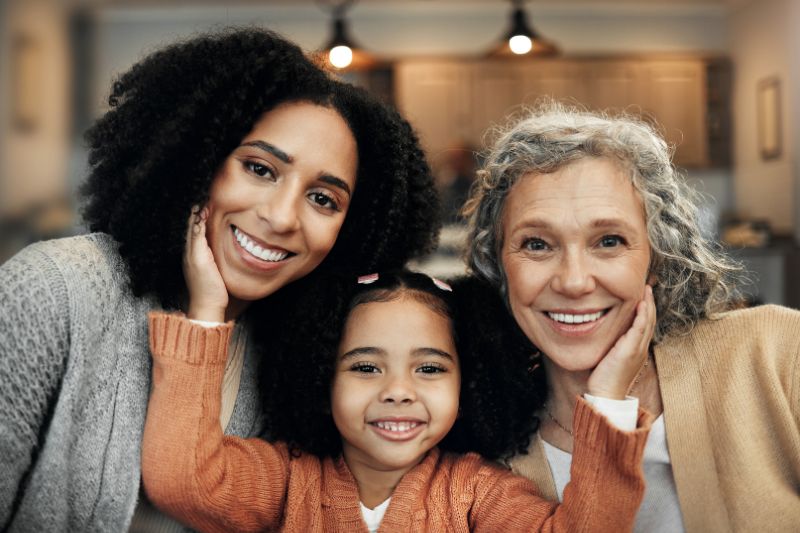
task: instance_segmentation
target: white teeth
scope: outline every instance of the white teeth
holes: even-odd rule
[[[374,424],[381,429],[390,431],[395,432],[404,432],[414,428],[420,424],[417,422],[399,422],[379,421]]]
[[[250,239],[236,228],[234,228],[234,234],[237,241],[240,245],[252,255],[264,261],[276,262],[284,259],[289,255],[288,252],[282,252],[266,249],[256,244]]]
[[[596,321],[604,314],[604,311],[599,311],[595,313],[585,314],[573,314],[557,313],[547,312],[548,316],[555,321],[570,324],[579,324]]]

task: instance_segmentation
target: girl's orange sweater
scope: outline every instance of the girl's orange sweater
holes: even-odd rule
[[[321,459],[306,453],[294,458],[283,443],[270,444],[262,440],[224,436],[219,423],[220,397],[231,324],[206,329],[174,314],[154,313],[150,317],[150,341],[154,359],[153,382],[145,429],[142,462],[144,487],[150,500],[164,511],[200,531],[227,531],[368,532],[361,515],[357,484],[342,457]],[[638,429],[630,433],[617,430],[580,398],[575,412],[572,475],[561,505],[542,499],[531,482],[473,453],[461,456],[431,450],[420,464],[406,474],[396,488],[380,526],[380,532],[555,531],[619,532],[631,530],[645,488],[641,464],[651,418],[641,410]]]

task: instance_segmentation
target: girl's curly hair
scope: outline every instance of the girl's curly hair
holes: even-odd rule
[[[503,295],[508,294],[500,254],[503,238],[501,223],[503,206],[513,185],[527,173],[552,173],[578,160],[595,157],[612,159],[628,172],[633,185],[643,199],[649,240],[652,252],[650,271],[656,278],[654,289],[657,317],[654,341],[658,342],[669,336],[687,334],[699,320],[726,309],[736,297],[735,279],[741,270],[740,266],[724,254],[719,245],[703,237],[698,225],[699,194],[686,184],[671,162],[671,152],[667,144],[654,128],[641,120],[625,116],[614,117],[567,107],[548,100],[514,120],[499,136],[490,150],[464,210],[469,219],[467,261],[472,272],[497,287]]]
[[[291,43],[269,31],[251,28],[229,30],[200,36],[167,47],[144,58],[115,81],[108,102],[111,108],[87,133],[91,171],[82,191],[87,200],[83,215],[91,230],[112,234],[128,267],[131,288],[136,295],[154,293],[165,308],[178,307],[185,287],[181,265],[187,219],[191,206],[206,203],[215,171],[264,113],[287,101],[306,101],[335,109],[346,120],[358,144],[358,183],[343,227],[332,251],[321,266],[322,270],[360,272],[403,265],[408,258],[428,251],[434,246],[438,229],[438,202],[429,168],[411,127],[397,113],[376,101],[361,90],[331,79]]]
[[[281,306],[269,306],[275,310],[269,318],[269,328],[255,328],[257,341],[269,358],[261,364],[262,396],[269,439],[288,442],[294,453],[307,452],[321,457],[338,455],[341,451],[341,437],[334,424],[331,414],[330,393],[340,339],[350,310],[362,303],[391,300],[407,294],[451,320],[462,376],[459,416],[454,426],[439,446],[445,450],[460,452],[475,451],[489,458],[505,458],[525,451],[539,423],[532,413],[541,402],[543,372],[530,372],[535,351],[508,313],[495,288],[476,278],[462,278],[451,283],[453,292],[441,290],[424,274],[397,271],[380,273],[378,281],[368,285],[357,284],[355,278],[309,276],[277,292],[271,300],[286,302]],[[269,335],[280,330],[281,336]]]

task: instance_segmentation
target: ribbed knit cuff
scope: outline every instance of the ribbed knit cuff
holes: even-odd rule
[[[578,398],[574,414],[573,427],[575,441],[580,442],[599,453],[608,454],[622,462],[638,464],[641,460],[647,439],[653,419],[651,415],[640,408],[636,429],[632,431],[624,431],[615,427],[583,398]]]
[[[194,323],[181,314],[153,311],[148,314],[150,347],[154,357],[177,360],[192,364],[225,364],[227,357],[228,346],[233,327],[233,321],[214,327],[207,327]]]

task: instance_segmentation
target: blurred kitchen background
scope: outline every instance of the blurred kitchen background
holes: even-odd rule
[[[0,0],[0,264],[29,242],[82,232],[76,190],[88,172],[81,132],[107,109],[106,98],[112,80],[144,55],[175,39],[230,25],[259,25],[279,31],[311,53],[323,50],[334,40],[337,17],[355,49],[352,64],[336,74],[364,87],[396,106],[417,128],[444,195],[452,224],[446,228],[439,253],[423,262],[424,269],[445,275],[463,270],[458,253],[463,232],[455,214],[491,134],[484,133],[523,105],[547,95],[591,108],[634,113],[657,122],[676,149],[675,158],[690,183],[706,195],[702,224],[710,238],[722,238],[751,271],[747,292],[751,300],[800,307],[800,1],[796,0],[359,0],[194,1],[184,0]],[[507,37],[520,31],[533,38],[531,52],[517,56],[509,50]]]

